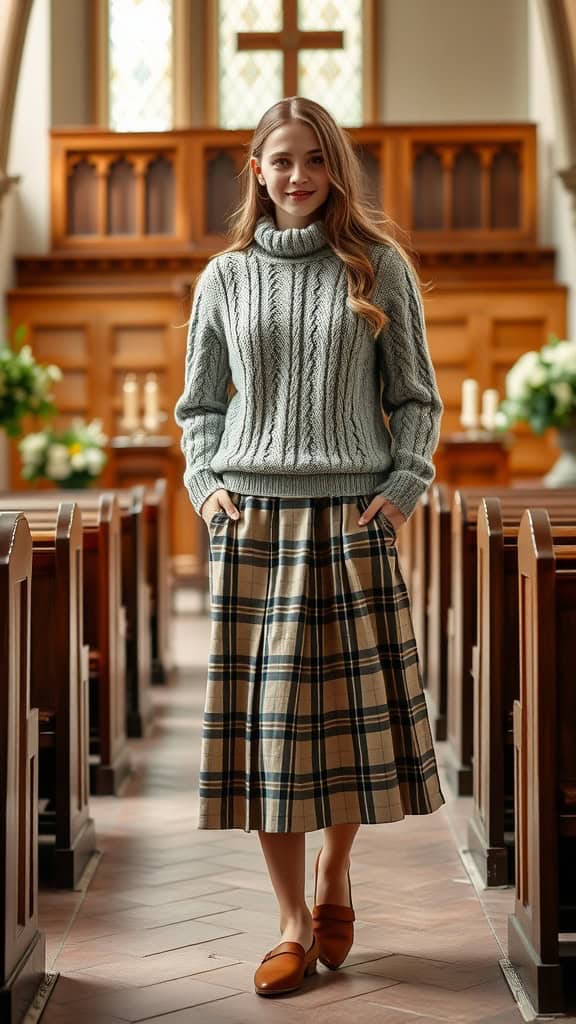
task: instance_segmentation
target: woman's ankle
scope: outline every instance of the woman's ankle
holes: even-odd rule
[[[343,855],[339,853],[329,851],[323,848],[319,860],[319,869],[326,878],[338,878],[346,874],[350,866],[350,853]]]
[[[312,922],[312,916],[310,910],[306,904],[303,908],[290,910],[280,914],[280,925],[282,932],[289,925],[294,928],[302,928],[306,929]]]
[[[281,941],[293,941],[298,942],[303,945],[306,950],[310,947],[314,937],[312,917],[310,913],[308,917],[303,915],[295,916],[286,919],[280,927]]]

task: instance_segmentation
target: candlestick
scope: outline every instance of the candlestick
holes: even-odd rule
[[[152,432],[158,429],[160,417],[159,414],[159,401],[158,384],[156,374],[152,373],[147,373],[144,389],[144,426],[146,430]]]
[[[500,402],[500,397],[497,389],[487,389],[483,392],[482,401],[482,406],[481,423],[485,430],[492,431],[495,429],[496,421],[496,415]]]
[[[478,382],[474,379],[469,378],[462,381],[462,403],[460,421],[463,427],[470,429],[477,429],[478,425]]]
[[[122,391],[123,399],[123,410],[122,425],[125,430],[129,432],[133,432],[137,430],[140,422],[139,416],[138,382],[135,373],[128,373],[124,379]]]

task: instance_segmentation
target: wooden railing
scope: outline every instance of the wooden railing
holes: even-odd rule
[[[227,217],[240,201],[240,176],[248,151],[250,131],[199,129],[161,133],[114,133],[88,129],[52,131],[52,241],[54,249],[147,252],[219,249],[227,229]],[[536,205],[537,185],[535,125],[525,123],[418,126],[378,125],[347,129],[363,165],[366,196],[410,234],[417,250],[442,248],[501,249],[530,246],[537,243]]]

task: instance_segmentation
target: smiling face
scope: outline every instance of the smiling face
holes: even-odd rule
[[[308,124],[300,121],[291,121],[271,132],[265,141],[260,164],[254,156],[249,163],[259,182],[265,183],[269,197],[275,205],[275,218],[278,229],[282,230],[289,227],[305,227],[319,217],[317,212],[328,196],[330,187],[327,171],[316,133]]]

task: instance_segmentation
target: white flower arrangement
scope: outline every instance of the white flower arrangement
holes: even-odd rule
[[[28,344],[22,344],[27,334],[27,328],[21,324],[14,332],[14,343],[21,346],[16,351],[7,344],[0,344],[0,426],[4,428],[9,437],[19,437],[22,432],[22,419],[27,415],[46,417],[54,413],[55,409],[51,390],[53,383],[59,381],[62,375],[59,367],[51,364],[47,365],[37,363]]]
[[[550,335],[550,342],[537,351],[528,351],[521,356],[506,375],[506,394],[497,414],[497,427],[505,430],[520,420],[527,422],[536,434],[541,434],[549,427],[565,428],[576,416],[576,341],[558,339],[555,335]]]
[[[27,435],[18,444],[22,460],[22,475],[24,479],[33,480],[48,479],[64,487],[85,487],[99,477],[107,461],[107,456],[104,449],[108,441],[107,437],[102,431],[102,421],[96,419],[87,424],[79,419],[74,419],[70,428],[59,433],[49,429]]]

